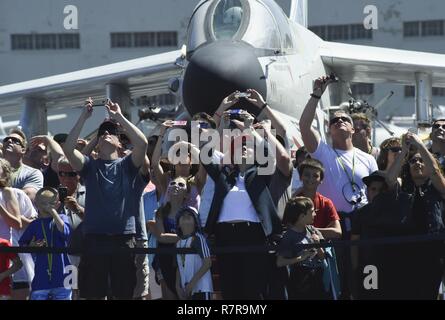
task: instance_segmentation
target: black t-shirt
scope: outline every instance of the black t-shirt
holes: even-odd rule
[[[303,244],[310,244],[315,242],[312,238],[312,234],[315,233],[319,236],[320,240],[324,238],[319,231],[308,225],[305,232],[298,232],[294,230],[289,229],[285,232],[281,241],[277,249],[277,254],[283,257],[288,259],[297,257],[302,255],[303,250],[296,245]],[[312,268],[316,268],[321,267],[321,260],[316,256],[311,259],[307,259],[297,264],[297,266],[302,266]]]

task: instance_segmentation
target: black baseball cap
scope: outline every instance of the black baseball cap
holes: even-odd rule
[[[68,136],[68,134],[64,133],[59,133],[57,134],[52,138],[59,144],[65,143]]]
[[[362,178],[363,183],[367,186],[368,186],[374,181],[381,181],[386,183],[385,173],[383,171],[379,170],[377,170],[370,174],[369,176]]]
[[[107,131],[112,135],[120,136],[119,135],[118,125],[117,123],[113,121],[107,120],[108,121],[104,121],[99,127],[98,132],[98,137],[102,136],[105,132],[106,131]]]

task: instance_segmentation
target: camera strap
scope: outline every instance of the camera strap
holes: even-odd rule
[[[345,173],[349,182],[350,182],[352,190],[354,193],[356,191],[355,188],[357,185],[354,180],[355,168],[355,150],[353,150],[352,169],[352,175],[351,177],[345,167],[344,163],[337,151],[333,147],[334,152],[336,153],[337,157],[336,159]]]

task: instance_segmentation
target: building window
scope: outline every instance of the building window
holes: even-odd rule
[[[157,35],[157,46],[160,47],[176,47],[177,45],[177,32],[158,32]]]
[[[356,84],[352,84],[351,87],[352,95],[355,96],[372,95],[374,92],[374,84],[366,83],[354,83]]]
[[[433,87],[432,90],[432,94],[433,96],[437,96],[444,97],[445,95],[445,88],[437,87]]]
[[[327,39],[327,26],[313,26],[309,27],[309,31],[310,30],[321,38],[325,40]]]
[[[59,41],[59,49],[79,49],[80,47],[80,37],[78,33],[73,33],[75,34],[60,34],[58,35]]]
[[[310,26],[309,29],[320,37],[324,40],[332,41],[345,40],[373,39],[373,33],[372,29],[368,30],[361,24],[351,24],[349,25],[330,25]]]
[[[111,33],[111,48],[120,48],[143,47],[176,47],[178,44],[178,33],[175,31],[169,31],[165,32],[145,32],[123,33]]]
[[[135,99],[134,100],[135,105],[138,106],[168,106],[175,105],[176,103],[176,99],[174,95],[170,94],[161,94],[163,95],[151,96],[141,96]]]
[[[33,37],[32,35],[22,34],[15,34],[11,35],[11,46],[12,50],[32,50],[34,46],[33,43]]]
[[[332,25],[327,27],[327,39],[328,41],[345,40],[349,40],[349,25]]]
[[[444,21],[442,20],[432,20],[430,21],[422,21],[421,26],[421,27],[422,33],[421,31],[422,36],[443,36],[444,34]]]
[[[373,37],[372,29],[366,30],[363,24],[351,24],[350,27],[351,34],[350,35],[351,40],[360,39],[372,39]]]
[[[135,47],[154,47],[156,42],[155,43],[156,39],[155,34],[154,32],[137,32],[139,33],[134,33],[134,36],[135,40],[134,41]]]
[[[404,37],[416,37],[441,36],[445,35],[444,20],[431,20],[427,21],[418,21],[404,22],[403,28],[404,32]]]
[[[66,33],[61,34],[11,34],[11,50],[45,50],[68,49],[80,49],[80,37],[78,33]]]
[[[416,37],[420,36],[420,23],[419,21],[416,21],[412,22],[404,22],[403,29],[404,37]]]
[[[404,93],[405,97],[414,97],[415,95],[415,86],[404,86]]]
[[[132,47],[132,34],[130,33],[112,33],[111,36],[111,47],[113,48]]]
[[[56,49],[57,47],[57,35],[55,34],[36,34],[35,37],[35,49],[39,50],[46,49]]]
[[[440,97],[444,97],[445,95],[445,88],[437,87],[432,87],[432,95],[435,96]],[[414,97],[415,95],[415,86],[405,86],[404,89],[405,97]]]

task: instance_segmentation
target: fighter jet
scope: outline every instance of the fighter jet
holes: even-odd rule
[[[120,102],[124,110],[131,96],[144,95],[155,95],[170,92],[176,93],[190,116],[202,110],[212,115],[222,99],[235,90],[243,91],[249,88],[257,89],[286,124],[287,134],[299,140],[298,120],[312,90],[312,79],[334,72],[341,81],[336,86],[331,86],[320,101],[314,125],[324,139],[328,128],[326,107],[332,105],[338,105],[342,98],[336,93],[347,90],[343,86],[350,82],[363,82],[374,83],[387,82],[416,86],[416,100],[418,123],[427,123],[430,119],[431,87],[445,87],[445,55],[347,44],[324,41],[307,28],[305,11],[306,1],[293,0],[289,17],[274,0],[202,0],[195,8],[188,24],[186,44],[180,50],[23,82],[0,87],[0,111],[25,105],[21,123],[30,135],[46,132],[46,108],[80,105],[85,97],[91,96],[99,100],[107,97]]]

